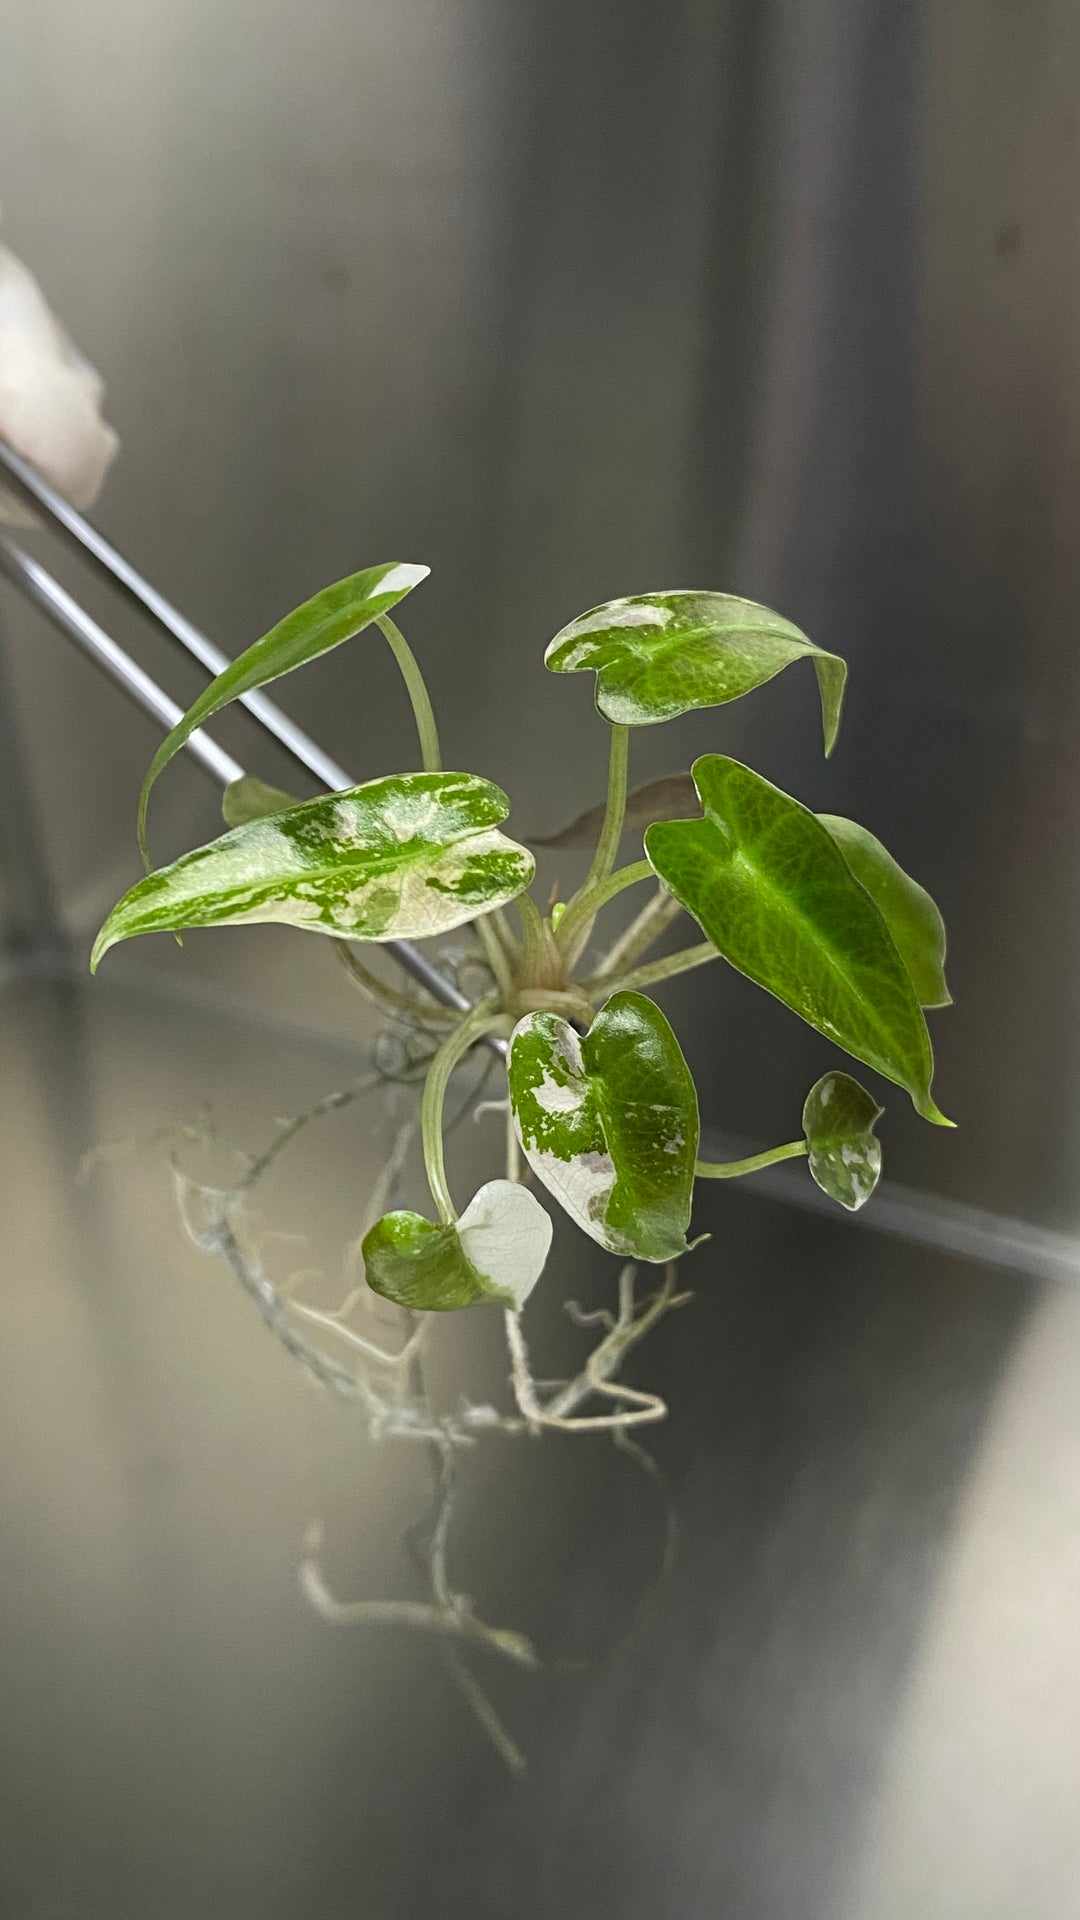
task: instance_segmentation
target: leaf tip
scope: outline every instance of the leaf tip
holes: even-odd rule
[[[95,975],[102,960],[109,949],[116,943],[116,939],[110,930],[112,916],[110,915],[96,936],[90,955],[89,969],[91,976]]]
[[[872,1196],[872,1192],[853,1193],[851,1197],[847,1197],[839,1191],[831,1188],[824,1189],[844,1210],[854,1213],[858,1211],[867,1204]]]
[[[822,653],[816,656],[814,662],[817,675],[822,714],[824,746],[824,754],[827,759],[831,757],[839,735],[848,671],[846,661],[839,656]]]

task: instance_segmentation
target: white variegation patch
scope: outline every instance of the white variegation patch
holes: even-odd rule
[[[661,1262],[685,1252],[698,1136],[697,1104],[693,1084],[676,1040],[659,1008],[639,995],[619,992],[605,1003],[584,1040],[569,1023],[549,1012],[527,1014],[511,1035],[508,1072],[515,1130],[531,1169],[576,1224],[602,1247],[617,1255]]]
[[[458,1236],[467,1259],[482,1277],[511,1294],[519,1312],[544,1269],[553,1234],[552,1220],[534,1196],[523,1185],[505,1180],[493,1180],[479,1189],[457,1223]]]
[[[594,652],[591,636],[616,629],[625,630],[634,628],[663,629],[673,617],[667,608],[623,600],[609,603],[584,615],[563,629],[549,644],[545,653],[545,663],[552,666],[557,659],[557,671],[573,671],[592,664]]]
[[[567,1159],[560,1159],[556,1154],[525,1146],[526,1156],[537,1175],[579,1226],[608,1251],[619,1253],[626,1250],[622,1237],[613,1233],[606,1221],[606,1211],[617,1176],[614,1160],[606,1152],[590,1151],[576,1154]]]
[[[543,1147],[522,1125],[520,1113],[515,1112],[515,1123],[523,1150],[533,1171],[578,1225],[608,1251],[623,1251],[605,1222],[606,1208],[617,1177],[613,1158],[602,1150],[570,1152],[563,1156],[547,1145]],[[567,1084],[546,1071],[530,1095],[543,1114],[561,1118],[580,1112],[590,1095],[579,1037],[568,1024],[559,1031],[555,1051],[572,1076]]]
[[[399,563],[391,568],[382,578],[379,590],[382,595],[390,594],[403,597],[430,575],[430,568],[425,565],[417,565],[409,563]]]
[[[384,941],[398,938],[421,939],[448,932],[509,901],[529,884],[536,867],[531,853],[492,827],[462,825],[461,810],[439,810],[439,795],[422,788],[413,795],[391,790],[382,801],[365,797],[368,813],[345,798],[293,808],[289,813],[257,819],[138,883],[112,912],[95,946],[93,965],[117,941],[141,933],[205,925],[280,923],[334,937]],[[466,776],[446,776],[447,787],[463,788],[469,801]],[[398,854],[386,845],[386,832],[406,843]],[[476,782],[480,799],[491,813],[486,783]]]
[[[489,911],[528,885],[536,868],[532,855],[492,827],[457,842],[443,852],[399,868],[400,888],[399,903],[390,926],[378,937],[384,939],[401,937],[419,939],[452,929],[474,919],[479,912]],[[468,868],[490,855],[517,854],[519,885],[481,903],[455,893]],[[382,884],[390,883],[392,877],[386,874]]]

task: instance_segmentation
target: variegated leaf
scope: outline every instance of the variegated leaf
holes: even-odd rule
[[[362,1249],[368,1285],[377,1293],[413,1311],[451,1311],[486,1300],[520,1310],[542,1273],[552,1238],[552,1223],[546,1211],[524,1186],[497,1179],[482,1186],[456,1224],[437,1225],[411,1211],[396,1211],[382,1217],[364,1238]]]
[[[613,1253],[661,1263],[686,1251],[699,1132],[696,1090],[676,1039],[660,1009],[642,995],[623,991],[608,999],[583,1040],[561,1017],[545,1012],[530,1014],[518,1024],[511,1039],[508,1073],[515,1126],[529,1164],[570,1216],[593,1238]]]
[[[819,686],[826,754],[831,752],[837,735],[847,669],[844,660],[815,646],[795,625],[765,607],[737,596],[701,591],[678,591],[619,598],[584,614],[560,631],[546,649],[545,663],[553,672],[597,671],[596,705],[610,723],[634,726],[653,724],[694,709],[720,705],[753,691],[799,658],[812,658]]]
[[[429,567],[405,563],[387,563],[364,570],[328,586],[287,615],[227,666],[198,697],[156,751],[141,790],[138,811],[139,842],[147,867],[146,815],[150,792],[158,777],[194,731],[231,702],[279,678],[345,642],[391,610],[430,573]]]
[[[375,780],[347,792],[329,795],[239,827],[138,882],[111,912],[95,942],[92,967],[114,943],[138,934],[214,925],[275,921],[338,938],[379,941],[441,934],[511,900],[529,884],[535,868],[532,854],[496,830],[510,808],[504,792],[486,780],[460,773],[414,773]]]
[[[819,1187],[851,1212],[860,1209],[872,1195],[882,1172],[882,1148],[873,1130],[883,1111],[870,1094],[852,1077],[839,1071],[824,1075],[810,1091],[804,1104],[803,1119],[810,1172]]]

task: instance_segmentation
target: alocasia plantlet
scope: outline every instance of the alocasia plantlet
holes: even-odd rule
[[[781,616],[739,597],[702,591],[647,594],[610,602],[572,621],[548,647],[554,673],[596,672],[596,706],[610,725],[607,800],[541,844],[592,849],[586,876],[566,901],[533,899],[534,855],[502,831],[510,801],[477,773],[447,772],[421,671],[389,612],[427,573],[423,566],[371,566],[315,596],[240,656],[205,690],[155,755],[140,798],[138,828],[143,851],[148,793],[176,750],[223,707],[374,625],[392,649],[414,709],[422,767],[304,802],[247,774],[229,785],[223,804],[229,832],[137,881],[108,916],[94,947],[94,967],[114,944],[149,932],[275,921],[334,940],[355,980],[407,1043],[394,1082],[423,1082],[418,1133],[434,1216],[392,1204],[416,1122],[402,1127],[359,1248],[368,1289],[404,1313],[404,1342],[391,1351],[347,1323],[360,1289],[334,1314],[274,1288],[238,1238],[234,1196],[204,1190],[195,1239],[226,1259],[273,1331],[318,1381],[361,1402],[372,1432],[424,1440],[437,1465],[438,1493],[428,1552],[432,1602],[335,1603],[312,1557],[300,1569],[305,1593],[328,1618],[392,1618],[473,1640],[520,1664],[535,1660],[523,1635],[485,1625],[448,1581],[446,1545],[454,1457],[481,1431],[628,1430],[665,1416],[663,1401],[618,1377],[627,1355],[660,1316],[689,1297],[679,1286],[697,1180],[731,1180],[800,1157],[823,1193],[851,1212],[868,1202],[881,1174],[878,1099],[842,1069],[826,1071],[806,1096],[799,1137],[733,1162],[700,1160],[698,1098],[690,1068],[665,1014],[642,989],[724,958],[830,1042],[905,1090],[923,1118],[950,1126],[932,1098],[933,1057],[924,1009],[948,1005],[944,928],[935,904],[870,831],[840,816],[817,813],[719,751],[631,792],[627,773],[633,731],[696,709],[719,708],[805,660],[817,675],[827,753],[835,744],[847,668]],[[533,1376],[521,1324],[523,1306],[542,1280],[552,1241],[552,1215],[526,1183],[532,1177],[575,1226],[622,1261],[616,1306],[575,1316],[602,1331],[576,1377],[543,1389]],[[485,1404],[437,1412],[412,1371],[427,1317],[477,1305],[501,1308],[516,1411]],[[447,1094],[453,1077],[477,1045],[500,1053],[507,1164],[458,1212],[446,1174]],[[391,985],[365,952],[402,939],[431,940],[473,927],[476,946],[437,948],[426,998]],[[613,900],[645,882],[651,895],[613,941],[595,951],[595,924]],[[472,1675],[461,1686],[504,1759],[521,1759]],[[655,959],[648,952],[682,911],[696,920],[705,938]],[[635,1294],[635,1262],[664,1269],[652,1293]],[[634,835],[644,855],[618,867],[620,842]],[[355,1374],[338,1358],[342,1343],[364,1360]]]
[[[628,730],[740,698],[803,658],[815,666],[828,752],[836,740],[847,668],[783,617],[740,597],[704,591],[645,594],[604,604],[565,626],[546,650],[552,672],[595,671],[597,708],[612,725],[608,801],[552,843],[597,845],[586,881],[547,915],[529,897],[533,855],[499,830],[510,805],[499,789],[475,774],[443,772],[434,720],[418,665],[388,613],[428,572],[399,562],[366,568],[316,595],[235,660],[202,694],[155,755],[139,803],[140,840],[151,785],[192,731],[225,706],[377,623],[393,649],[412,701],[426,767],[304,803],[247,776],[225,796],[230,832],[138,881],[108,916],[94,948],[94,966],[114,943],[148,932],[273,920],[349,943],[434,938],[475,921],[492,987],[480,1011],[454,1028],[433,1060],[425,1108],[424,1153],[441,1220],[391,1213],[367,1233],[363,1251],[372,1288],[413,1308],[445,1309],[493,1299],[519,1309],[546,1254],[532,1197],[502,1181],[481,1189],[489,1252],[474,1258],[475,1219],[453,1212],[442,1166],[441,1113],[448,1077],[479,1037],[508,1038],[508,1094],[516,1132],[530,1168],[575,1223],[614,1254],[663,1263],[687,1252],[694,1177],[724,1177],[788,1154],[807,1153],[812,1177],[846,1208],[862,1205],[879,1177],[878,1104],[845,1073],[826,1075],[806,1100],[804,1141],[719,1168],[698,1162],[698,1097],[678,1043],[659,1007],[632,987],[723,956],[838,1046],[905,1089],[925,1118],[947,1125],[931,1094],[933,1059],[923,1008],[947,1005],[944,929],[936,905],[868,830],[837,815],[816,815],[745,766],[716,753],[627,797]],[[580,964],[600,911],[626,887],[653,875],[662,890],[605,962]],[[674,901],[698,921],[706,942],[652,964],[628,969],[670,918]],[[616,869],[618,844],[627,829],[644,830],[644,860]],[[525,1235],[516,1265],[490,1211]],[[516,903],[521,927],[515,935],[499,911]]]

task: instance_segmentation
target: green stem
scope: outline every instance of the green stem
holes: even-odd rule
[[[571,967],[585,945],[598,911],[621,891],[630,886],[655,876],[648,860],[642,860],[616,871],[587,889],[582,889],[568,906],[559,923],[556,937],[567,966]]]
[[[570,939],[564,934],[567,921],[580,929],[581,922],[572,917],[579,902],[591,897],[597,887],[604,882],[614,866],[624,826],[628,780],[629,727],[612,724],[610,733],[608,784],[604,816],[598,843],[585,880],[572,898],[559,926],[559,944],[562,952],[571,953]]]
[[[376,623],[388,642],[405,684],[411,703],[418,733],[424,772],[438,772],[442,770],[441,750],[434,714],[424,678],[412,650],[394,621],[387,615],[381,615]]]
[[[430,1065],[424,1087],[421,1106],[421,1139],[426,1171],[432,1197],[443,1223],[451,1224],[458,1219],[446,1180],[442,1122],[446,1093],[453,1073],[473,1045],[504,1020],[493,1001],[489,999],[478,1004],[441,1045]]]
[[[653,944],[682,911],[681,903],[661,885],[656,893],[614,943],[593,976],[594,980],[611,977],[625,970]]]
[[[717,948],[710,942],[704,942],[689,948],[683,949],[620,975],[611,976],[605,971],[582,983],[586,991],[593,995],[601,990],[606,994],[627,990],[639,990],[705,964],[719,957]]]
[[[430,1022],[437,1025],[453,1022],[457,1016],[449,1009],[444,1008],[433,1000],[422,1000],[416,995],[400,992],[369,970],[350,947],[342,942],[334,942],[337,956],[361,991],[385,1011],[402,1014],[415,1023]]]
[[[495,908],[488,917],[511,963],[515,965],[520,955],[519,947],[503,908]]]
[[[629,731],[627,726],[613,724],[611,728],[608,780],[605,812],[599,839],[592,862],[581,892],[586,893],[606,878],[614,866],[624,825],[628,778]]]
[[[737,1177],[755,1172],[782,1161],[807,1154],[808,1148],[805,1139],[778,1147],[741,1160],[723,1163],[709,1163],[698,1160],[695,1167],[696,1178],[724,1179]]]
[[[491,925],[489,915],[479,915],[473,923],[490,968],[503,999],[508,999],[513,993],[513,976],[511,964],[505,948],[495,928]]]

